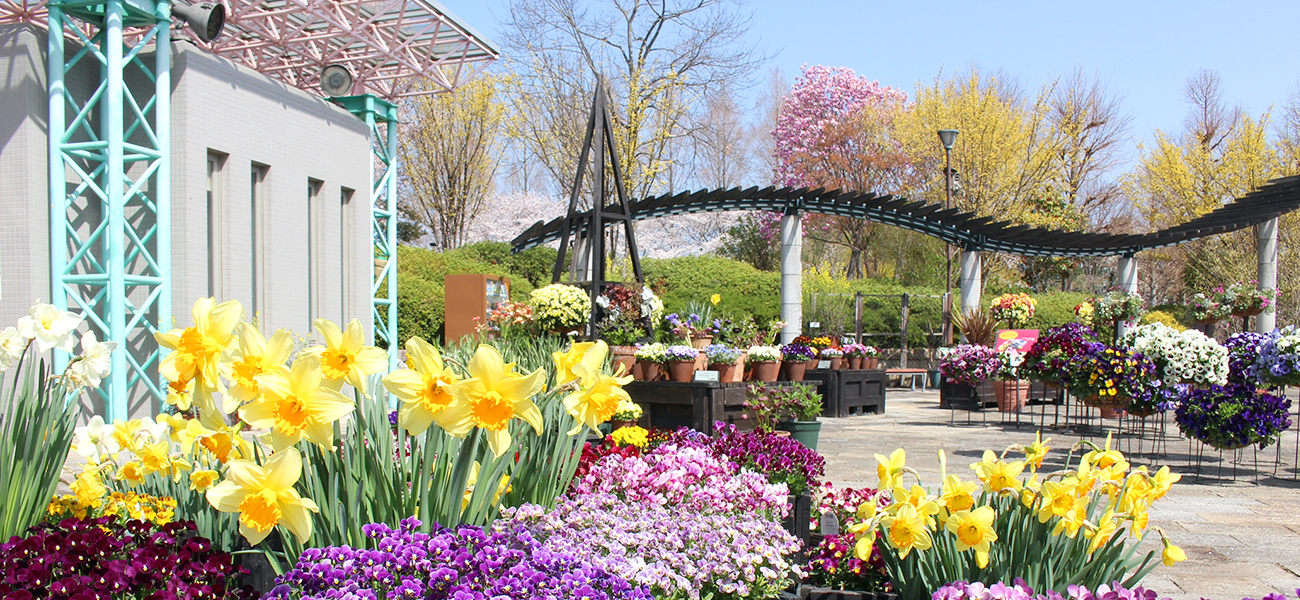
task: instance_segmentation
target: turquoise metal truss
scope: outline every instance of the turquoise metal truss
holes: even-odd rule
[[[375,160],[372,172],[371,201],[371,215],[374,268],[371,289],[372,342],[389,349],[389,371],[397,369],[399,343],[397,329],[397,179],[398,123],[396,106],[376,96],[367,94],[335,98],[334,101],[364,121],[371,131],[371,144]]]
[[[99,338],[119,342],[112,356],[112,373],[99,390],[108,419],[127,419],[133,403],[165,397],[156,375],[160,351],[151,334],[171,321],[170,190],[170,0],[51,0],[49,4],[48,62],[49,94],[49,169],[52,303],[82,313]],[[99,73],[98,84],[83,88],[68,85],[70,72]],[[140,28],[131,34],[137,41],[127,47],[122,36],[125,28]],[[81,41],[80,47],[65,45],[65,34],[71,34]],[[69,358],[56,352],[56,367],[61,368]],[[141,56],[147,50],[154,52],[152,67]],[[83,29],[96,31],[89,38]]]

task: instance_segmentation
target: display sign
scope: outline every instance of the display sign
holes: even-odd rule
[[[1037,340],[1039,336],[1039,330],[998,330],[994,349],[1000,352],[1006,350],[1015,350],[1021,353],[1025,353],[1029,351]]]
[[[818,369],[831,369],[831,360],[819,360],[816,367]]]
[[[700,382],[701,381],[720,381],[718,371],[706,370],[699,370],[694,372],[694,381]]]

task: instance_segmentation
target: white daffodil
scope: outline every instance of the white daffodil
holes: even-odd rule
[[[104,377],[108,375],[111,369],[111,354],[117,347],[117,342],[101,342],[97,340],[93,331],[88,331],[81,337],[82,354],[68,366],[69,376],[77,387],[97,387]]]
[[[40,352],[46,352],[53,348],[59,348],[71,353],[74,344],[73,333],[83,320],[82,316],[59,309],[53,305],[38,302],[32,306],[29,315],[19,318],[17,330],[26,339],[35,341]]]
[[[96,415],[90,419],[87,425],[76,428],[75,433],[74,449],[81,456],[93,462],[99,462],[101,456],[111,458],[117,454],[121,448],[119,442],[113,438],[113,427],[105,424],[101,416]]]
[[[4,371],[16,360],[20,358],[27,343],[27,339],[22,336],[15,327],[8,327],[0,331],[0,371]]]

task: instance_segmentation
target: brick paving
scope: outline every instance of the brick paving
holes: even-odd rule
[[[1157,436],[1161,428],[1151,423],[1140,436],[1128,420],[1115,443],[1135,464],[1166,465],[1185,476],[1151,511],[1151,524],[1162,527],[1188,555],[1188,560],[1173,567],[1158,566],[1143,583],[1171,600],[1238,600],[1277,592],[1295,597],[1300,586],[1300,474],[1296,469],[1297,436],[1294,425],[1277,446],[1257,452],[1252,449],[1231,453],[1203,450],[1181,438],[1170,414],[1163,441]],[[999,451],[1014,443],[1030,443],[1044,416],[1044,407],[1030,407],[1018,425],[995,410],[970,415],[938,408],[938,392],[890,388],[886,414],[823,419],[820,448],[827,461],[827,478],[837,485],[857,487],[876,485],[874,454],[905,447],[909,466],[918,470],[927,486],[939,484],[938,449],[947,452],[949,470],[973,477],[967,466],[987,448]],[[1052,437],[1053,457],[1062,461],[1066,447],[1084,438],[1103,444],[1107,431],[1115,431],[1118,420],[1093,417],[1066,429],[1065,413],[1047,407],[1043,437]],[[1145,537],[1142,547],[1159,550],[1159,536],[1153,534]]]

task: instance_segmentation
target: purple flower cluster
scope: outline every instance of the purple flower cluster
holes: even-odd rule
[[[1069,323],[1064,325],[1050,329],[1038,339],[1024,357],[1017,371],[1022,377],[1066,387],[1075,368],[1074,359],[1087,349],[1088,345],[1097,341],[1097,334],[1093,329],[1078,323]]]
[[[1219,449],[1232,449],[1258,444],[1261,449],[1275,442],[1291,424],[1289,416],[1291,403],[1289,399],[1258,390],[1251,384],[1230,384],[1226,386],[1214,385],[1207,389],[1187,390],[1175,412],[1176,421],[1184,434]]]
[[[995,376],[1001,371],[1002,363],[998,352],[988,346],[963,344],[952,348],[951,352],[942,358],[939,367],[940,372],[947,383],[970,385],[976,385]]]
[[[725,514],[710,510],[687,510],[679,506],[630,501],[607,492],[560,498],[552,511],[529,503],[516,509],[504,509],[494,528],[525,527],[551,551],[578,555],[608,572],[649,588],[655,598],[676,598],[730,600],[744,598],[773,598],[792,582],[791,574],[798,572],[786,557],[798,551],[801,544],[778,523],[757,513]]]
[[[1081,586],[1071,584],[1068,588],[1068,595],[1064,596],[1052,590],[1036,595],[1023,579],[1018,578],[1010,585],[1000,582],[987,586],[979,582],[969,583],[962,581],[951,583],[932,593],[932,600],[1157,600],[1157,593],[1139,586],[1131,589],[1126,588],[1117,581],[1108,586],[1104,584],[1093,591]]]
[[[1254,332],[1240,332],[1229,337],[1223,345],[1229,350],[1229,369],[1228,382],[1240,384],[1248,383],[1253,385],[1260,381],[1260,373],[1258,359],[1261,345],[1268,335]]]
[[[825,461],[821,455],[788,436],[778,436],[770,432],[752,431],[746,432],[740,431],[733,425],[717,422],[715,426],[715,434],[711,437],[687,428],[680,428],[668,436],[667,443],[683,447],[699,447],[708,449],[716,456],[726,459],[748,470],[763,474],[769,483],[775,484],[784,483],[790,495],[799,495],[819,484],[824,473]]]
[[[605,569],[580,560],[575,553],[551,550],[539,542],[525,527],[503,523],[489,531],[463,525],[454,530],[437,526],[430,534],[417,531],[422,525],[418,519],[407,517],[396,531],[384,524],[365,525],[362,530],[373,541],[374,549],[354,549],[346,546],[308,549],[300,556],[294,569],[277,578],[277,585],[264,600],[350,599],[365,600],[396,599],[459,600],[483,599],[504,600],[524,599],[651,600],[648,591]]]
[[[145,600],[203,599],[208,600],[249,599],[257,597],[251,587],[236,588],[235,578],[248,572],[233,562],[231,555],[214,549],[210,541],[194,534],[194,524],[185,520],[160,526],[134,520],[121,523],[110,516],[93,519],[71,519],[34,526],[26,538],[14,537],[0,546],[0,597],[14,600],[55,599],[86,600],[133,598]]]
[[[700,445],[679,446],[665,443],[644,456],[608,455],[597,461],[583,477],[573,482],[570,494],[577,496],[591,494],[609,494],[631,503],[676,507],[684,512],[706,511],[719,514],[765,513],[776,518],[784,517],[789,507],[787,500],[788,490],[784,484],[770,484],[763,475],[739,468],[729,460]]]
[[[1271,330],[1261,341],[1258,346],[1257,371],[1259,382],[1270,387],[1293,385],[1300,385],[1300,330],[1294,326]]]
[[[816,357],[816,352],[810,347],[802,344],[794,343],[783,345],[780,349],[783,360],[796,362],[811,361]]]

